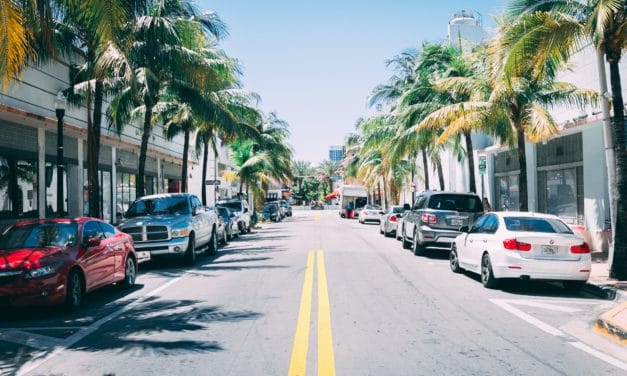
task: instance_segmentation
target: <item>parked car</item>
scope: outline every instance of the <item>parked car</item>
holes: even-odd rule
[[[279,204],[283,209],[287,217],[291,217],[292,215],[293,214],[291,205],[285,200],[281,200],[280,199]]]
[[[195,264],[197,253],[204,251],[210,255],[218,249],[217,216],[213,210],[207,210],[196,195],[185,193],[174,193],[145,196],[133,202],[126,213],[124,222],[118,226],[120,230],[132,236],[138,252],[148,252],[151,258],[174,256],[183,258],[188,265]]]
[[[397,229],[397,224],[398,220],[402,217],[405,210],[403,206],[390,206],[380,217],[380,233],[387,237],[395,236]]]
[[[224,200],[218,201],[217,205],[225,207],[232,211],[236,216],[236,221],[240,233],[250,233],[252,228],[251,219],[251,214],[249,208],[248,202],[245,200],[233,199],[228,200]]]
[[[381,209],[377,207],[368,204],[361,208],[355,211],[358,213],[359,223],[364,224],[367,222],[373,222],[380,223]]]
[[[313,210],[323,210],[325,209],[324,204],[323,204],[320,202],[312,202],[310,205],[310,209]]]
[[[403,240],[402,239],[402,231],[404,223],[404,219],[407,214],[407,209],[404,205],[403,210],[404,208],[402,215],[397,216],[396,226],[395,235],[397,241]]]
[[[117,230],[112,226],[98,219],[83,217],[74,219],[61,219],[22,221],[9,228],[0,238],[0,305],[54,305],[63,304],[70,309],[76,309],[81,305],[85,294],[104,286],[117,283],[126,288],[134,287],[138,266],[137,258],[131,237]]]
[[[412,249],[415,255],[422,255],[427,248],[449,251],[453,241],[460,233],[460,228],[464,226],[471,226],[477,218],[484,214],[484,208],[481,200],[477,195],[470,193],[427,191],[420,194],[416,199],[413,206],[404,217],[402,232],[403,249]]]
[[[281,219],[280,209],[278,203],[274,202],[269,202],[264,205],[263,210],[263,219],[266,220],[270,220],[275,222],[279,222]]]
[[[239,231],[236,220],[236,215],[227,208],[220,206],[216,206],[217,213],[219,217],[221,217],[225,224],[226,233],[227,241],[229,241],[238,235]]]
[[[284,219],[287,215],[285,208],[281,205],[280,201],[269,201],[265,203],[267,204],[271,204],[276,205],[277,209],[280,219]]]
[[[455,240],[450,249],[450,265],[453,272],[470,271],[481,275],[482,284],[489,288],[497,287],[501,278],[518,278],[538,280],[558,280],[563,282],[565,288],[581,288],[589,278],[591,267],[590,249],[583,239],[575,234],[561,219],[553,215],[522,212],[490,212],[478,219],[470,229],[464,226],[460,235]]]

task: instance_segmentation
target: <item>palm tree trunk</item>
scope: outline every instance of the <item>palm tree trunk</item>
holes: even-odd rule
[[[207,206],[207,197],[206,180],[208,165],[208,152],[209,144],[207,136],[203,136],[203,157],[202,178],[201,193],[203,205]]]
[[[526,160],[525,139],[525,135],[523,127],[516,126],[517,134],[517,152],[520,169],[519,182],[519,211],[528,211],[528,196],[527,177]],[[510,210],[516,208],[509,208]]]
[[[333,181],[330,177],[328,180],[329,190],[329,194],[333,192]]]
[[[426,148],[422,147],[422,152],[423,167],[425,186],[425,190],[430,190],[429,175],[429,171],[427,159],[427,153]]]
[[[188,155],[189,151],[190,133],[190,128],[185,126],[184,131],[184,139],[183,158],[181,176],[181,192],[187,192],[188,190],[187,183],[188,179],[187,175],[188,165]]]
[[[616,178],[616,189],[618,197],[616,201],[616,228],[612,230],[614,234],[614,252],[611,264],[610,276],[622,280],[627,279],[627,158],[625,126],[624,104],[622,96],[622,92],[619,63],[620,59],[620,53],[617,56],[608,54],[608,61],[610,69],[610,81],[612,93],[612,106],[614,114],[613,121],[613,126],[615,142]]]
[[[471,132],[464,132],[464,135],[466,143],[466,148],[468,160],[469,176],[469,188],[470,192],[477,193],[475,175],[474,161],[473,144],[472,146]]]
[[[244,182],[243,178],[240,178],[240,183],[239,192],[240,196],[243,192],[243,186]]]
[[[145,169],[147,154],[148,142],[150,137],[151,131],[152,110],[152,106],[146,104],[146,113],[145,111],[143,130],[140,150],[138,172],[136,184],[136,197],[139,198],[145,196]]]
[[[102,111],[104,92],[103,80],[96,80],[95,84],[94,97],[93,122],[91,121],[88,114],[87,149],[88,198],[89,216],[96,218],[101,218],[100,205],[101,201],[100,192],[98,168],[100,144],[101,127],[102,119]],[[87,111],[90,112],[90,98],[88,98]]]
[[[443,170],[440,158],[438,156],[435,161],[436,167],[437,172],[439,181],[440,189],[442,191],[446,190],[445,189],[445,184],[444,179]]]

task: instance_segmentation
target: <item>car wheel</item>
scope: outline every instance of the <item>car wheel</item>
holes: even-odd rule
[[[228,231],[225,231],[227,236],[227,241],[228,241],[232,240],[233,236],[232,232],[232,228],[233,227],[229,226]]]
[[[450,266],[451,270],[455,273],[461,273],[462,271],[461,266],[460,268],[457,250],[455,244],[453,244],[451,248],[449,260],[450,262]]]
[[[384,235],[385,236],[386,235],[384,229],[380,227],[380,234]]]
[[[481,268],[481,281],[484,287],[491,289],[497,288],[498,284],[498,280],[494,276],[489,256],[486,252],[482,257]]]
[[[132,288],[135,284],[137,270],[135,261],[133,257],[129,254],[126,259],[125,265],[124,278],[120,285],[124,289],[128,289]]]
[[[212,233],[209,244],[207,249],[206,254],[211,255],[215,254],[217,252],[218,246],[218,242],[216,229],[214,228],[212,231]]]
[[[196,262],[195,237],[190,235],[188,239],[188,247],[184,255],[184,263],[190,266],[194,265]]]
[[[251,233],[251,229],[252,231],[251,226],[250,224],[249,224],[246,230],[247,233]]]
[[[585,286],[586,282],[587,281],[577,281],[569,280],[565,281],[562,281],[563,288],[569,291],[577,291],[581,289]]]
[[[412,244],[408,241],[407,240],[406,235],[405,228],[403,228],[402,235],[402,243],[403,249],[404,249],[408,250],[411,249]]]
[[[418,256],[422,256],[425,252],[425,248],[418,242],[418,234],[416,230],[414,228],[413,243],[412,242],[413,251],[414,255]]]
[[[223,245],[227,245],[228,241],[228,236],[226,228],[225,228],[223,232],[223,236],[222,243]]]
[[[85,293],[84,288],[83,281],[81,276],[79,272],[75,270],[71,270],[68,276],[67,284],[66,289],[66,293],[65,308],[71,311],[75,310],[80,307]]]

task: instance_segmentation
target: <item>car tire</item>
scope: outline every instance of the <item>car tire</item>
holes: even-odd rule
[[[412,245],[409,241],[407,241],[406,235],[405,228],[403,228],[402,235],[402,243],[403,249],[410,250]]]
[[[412,249],[415,256],[423,256],[425,253],[425,249],[418,241],[418,234],[416,230],[414,230]]]
[[[586,281],[585,281],[565,280],[567,281],[562,281],[563,288],[566,290],[571,291],[578,291],[582,289],[586,284]]]
[[[481,281],[484,287],[491,289],[498,287],[499,282],[494,276],[493,271],[488,253],[485,253],[482,258],[481,267]]]
[[[380,234],[386,236],[386,234],[384,230],[384,228],[383,230],[380,226]]]
[[[458,253],[455,244],[452,244],[449,259],[450,267],[453,273],[460,273],[463,271],[462,270],[459,264]]]
[[[251,233],[252,229],[250,224],[249,224],[246,230],[247,233]]]
[[[80,273],[76,270],[71,270],[68,275],[67,280],[65,306],[66,310],[70,311],[74,311],[79,308],[82,302],[85,293],[83,279]]]
[[[223,236],[222,243],[223,245],[227,245],[228,243],[228,236],[226,228],[225,228],[223,232]]]
[[[233,239],[232,228],[230,225],[228,230],[229,231],[225,230],[227,237],[227,242]]]
[[[206,253],[208,255],[215,255],[218,249],[218,245],[217,232],[215,228],[213,228],[211,237],[208,246]]]
[[[195,265],[196,261],[195,239],[193,235],[190,235],[190,236],[188,240],[188,246],[186,251],[184,255],[184,263],[189,266],[191,266]]]
[[[125,263],[124,278],[119,284],[122,289],[130,289],[134,287],[136,279],[137,272],[137,268],[136,263],[134,258],[129,254],[126,259]]]

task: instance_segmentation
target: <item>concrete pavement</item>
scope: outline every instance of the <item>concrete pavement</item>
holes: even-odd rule
[[[111,288],[90,295],[85,308],[75,314],[33,310],[0,313],[0,374],[63,375],[211,374],[216,375],[277,375],[292,374],[315,375],[438,375],[442,374],[519,375],[620,375],[627,372],[627,349],[590,330],[598,316],[616,303],[583,292],[575,293],[547,283],[506,283],[501,290],[483,289],[476,275],[451,273],[446,254],[433,253],[422,258],[402,249],[399,241],[379,235],[377,225],[360,225],[354,220],[341,220],[335,211],[297,211],[292,219],[276,224],[263,224],[261,229],[234,241],[211,258],[201,258],[193,269],[160,263],[146,266],[138,278],[139,287],[128,294]]]

